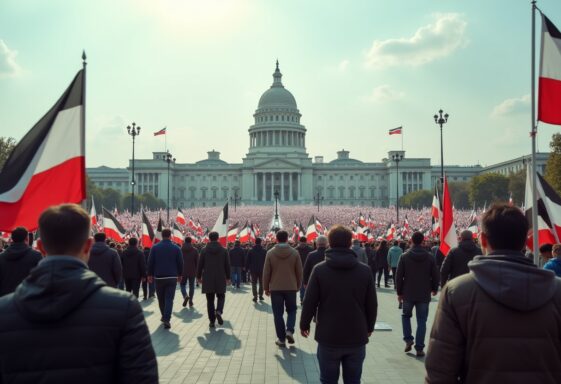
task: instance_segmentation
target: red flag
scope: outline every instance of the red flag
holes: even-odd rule
[[[453,218],[453,214],[452,203],[448,186],[447,179],[445,176],[444,180],[443,199],[443,205],[441,227],[440,229],[441,231],[440,251],[446,256],[451,248],[457,247],[458,243],[456,229]]]
[[[186,225],[186,220],[184,215],[180,208],[179,210],[178,208],[177,216],[176,217],[176,221],[177,223],[182,225]]]
[[[126,231],[119,221],[106,209],[102,207],[103,211],[103,225],[104,229],[103,230],[107,237],[107,238],[112,239],[118,242],[125,242],[125,237]]]
[[[314,241],[318,236],[317,229],[316,230],[315,219],[313,215],[310,219],[306,232],[306,238],[308,243],[310,243]]]
[[[561,125],[561,33],[558,29],[546,16],[542,14],[542,38],[538,96],[538,120],[550,124]]]

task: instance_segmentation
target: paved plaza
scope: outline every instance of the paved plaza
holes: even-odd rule
[[[319,383],[319,371],[316,356],[317,344],[312,337],[306,339],[300,336],[298,330],[300,306],[298,310],[296,343],[287,349],[278,348],[274,343],[276,339],[270,302],[267,297],[265,303],[252,303],[251,287],[248,283],[238,290],[228,289],[224,314],[224,326],[209,330],[206,312],[206,300],[197,287],[193,309],[183,308],[180,291],[176,293],[171,330],[165,330],[161,324],[156,300],[143,301],[142,304],[157,356],[161,383]],[[378,321],[390,326],[393,331],[375,331],[368,344],[363,373],[363,383],[422,383],[424,378],[424,360],[403,352],[404,344],[402,340],[401,319],[394,289],[380,288],[378,292]],[[432,324],[437,302],[434,298],[429,311],[428,333]],[[413,317],[413,330],[416,322]]]

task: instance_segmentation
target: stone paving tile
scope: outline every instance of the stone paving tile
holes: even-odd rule
[[[154,348],[158,358],[160,382],[164,384],[213,383],[225,384],[242,383],[252,384],[319,383],[319,369],[316,357],[317,344],[312,338],[306,339],[296,334],[296,343],[289,348],[281,349],[274,344],[276,338],[273,321],[270,300],[256,304],[252,302],[250,285],[245,285],[239,290],[228,289],[224,314],[224,325],[209,330],[206,312],[206,300],[198,288],[195,293],[194,308],[182,308],[179,289],[176,293],[171,330],[166,330],[161,326],[159,309],[155,300],[141,301],[151,334]],[[363,369],[363,383],[422,383],[424,378],[424,361],[411,354],[404,354],[401,327],[401,315],[393,289],[378,288],[378,320],[388,323],[394,330],[374,332],[367,347],[367,353]],[[428,333],[431,327],[437,302],[435,297],[429,309]],[[300,311],[299,307],[297,322],[297,329]],[[413,316],[412,325],[416,328]]]

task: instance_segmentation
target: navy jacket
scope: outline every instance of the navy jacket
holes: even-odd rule
[[[248,251],[247,259],[246,264],[246,268],[253,274],[258,275],[262,275],[264,267],[265,259],[267,251],[260,245],[256,245]]]
[[[152,247],[150,253],[148,263],[148,275],[158,278],[175,277],[181,276],[183,271],[183,256],[180,248],[168,239],[164,239]]]

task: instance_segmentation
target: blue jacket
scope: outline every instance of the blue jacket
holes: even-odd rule
[[[152,247],[150,253],[148,261],[148,275],[158,278],[175,277],[181,276],[183,271],[183,259],[181,249],[168,239],[165,239]]]
[[[551,259],[544,265],[544,269],[550,270],[554,272],[557,277],[561,277],[561,258],[556,257]]]
[[[397,268],[399,261],[400,258],[403,253],[403,250],[398,246],[393,246],[389,249],[387,258],[389,266],[392,268]]]

